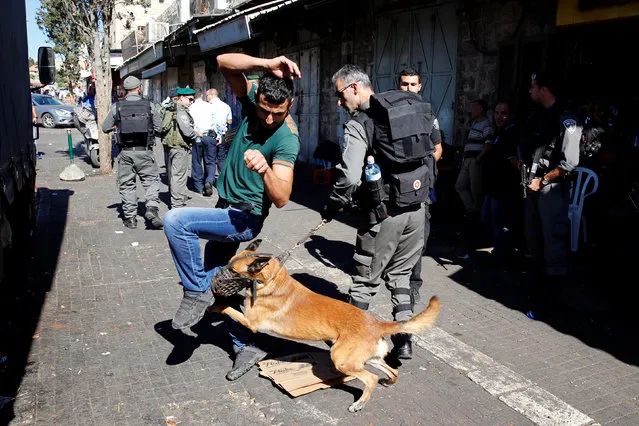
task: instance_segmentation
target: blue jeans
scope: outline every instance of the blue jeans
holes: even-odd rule
[[[192,156],[191,175],[193,186],[194,191],[201,193],[203,192],[204,178],[204,171],[202,162],[204,149],[203,147],[204,143],[198,137],[195,142],[192,146]]]
[[[205,143],[204,147],[204,155],[206,167],[206,177],[205,182],[213,184],[216,180],[216,177],[224,167],[228,149],[228,145],[223,142],[217,145],[217,140],[213,138],[209,138],[210,142]]]
[[[486,196],[483,203],[481,213],[482,221],[487,230],[492,231],[493,239],[493,243],[495,254],[500,255],[506,255],[510,250],[510,226],[508,218],[508,205],[506,201],[493,198]]]
[[[194,191],[202,193],[205,182],[213,184],[215,180],[216,165],[220,160],[218,157],[218,149],[216,146],[217,140],[209,136],[205,136],[197,139],[201,140],[193,144],[192,153],[192,172],[191,176],[193,181]],[[227,154],[224,151],[221,160],[223,165]],[[203,159],[205,167],[203,167]]]
[[[225,266],[238,249],[240,242],[249,241],[256,237],[261,230],[263,222],[262,218],[233,208],[222,209],[216,208],[186,208],[169,210],[164,217],[164,230],[178,274],[186,291],[205,292],[209,290],[212,278]],[[232,321],[228,324],[235,350],[243,348],[251,339],[252,332]],[[208,240],[205,249],[205,259],[202,258],[199,240],[201,238]]]

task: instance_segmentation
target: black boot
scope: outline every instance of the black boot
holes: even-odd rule
[[[159,229],[163,228],[163,222],[159,215],[159,211],[157,207],[148,207],[145,214],[145,218],[150,221],[153,227],[157,229]]]
[[[137,220],[135,217],[131,217],[124,220],[124,226],[131,229],[136,229],[137,227]]]
[[[397,359],[412,359],[412,347],[411,334],[401,333],[391,337],[392,342],[393,340],[394,345],[392,353]]]

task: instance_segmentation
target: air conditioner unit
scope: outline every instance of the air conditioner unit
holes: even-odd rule
[[[152,43],[162,39],[169,34],[169,23],[149,21],[146,26],[147,42]]]

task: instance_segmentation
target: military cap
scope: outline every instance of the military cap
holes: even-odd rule
[[[124,79],[123,86],[125,90],[131,90],[135,89],[141,85],[141,80],[134,76],[129,76]]]
[[[188,88],[177,88],[177,93],[179,96],[194,95],[196,93],[194,89]]]

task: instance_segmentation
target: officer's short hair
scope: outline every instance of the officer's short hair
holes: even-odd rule
[[[410,68],[405,68],[400,71],[398,79],[401,83],[401,77],[406,76],[417,76],[418,78],[418,83],[421,83],[421,78],[419,72],[413,68],[408,67]]]
[[[361,83],[363,87],[372,88],[372,84],[368,75],[361,67],[355,65],[347,64],[338,70],[332,77],[332,83],[335,84],[338,80],[342,79],[345,85],[349,85],[357,82]]]
[[[202,94],[203,92],[201,88],[195,88],[195,95],[194,95],[196,99],[198,99],[202,97]]]
[[[558,96],[560,90],[561,84],[561,80],[559,74],[554,70],[547,69],[543,69],[535,72],[531,76],[531,80],[535,80],[537,86],[542,87],[546,87],[553,95]]]

